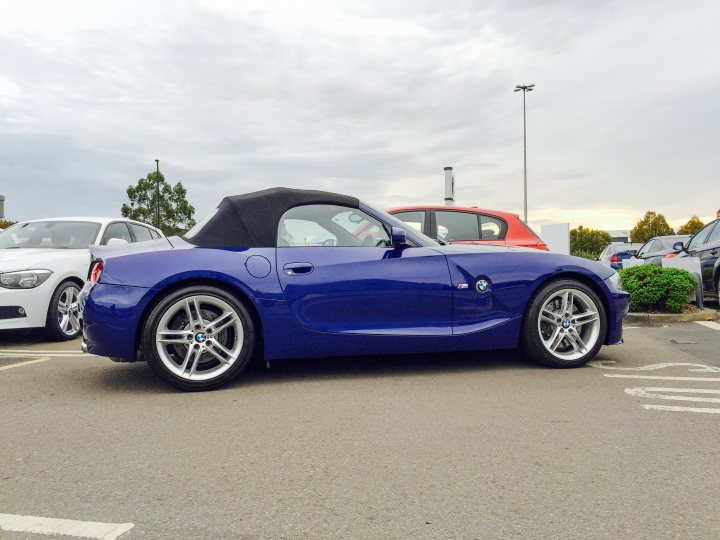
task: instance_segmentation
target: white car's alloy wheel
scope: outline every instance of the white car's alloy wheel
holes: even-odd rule
[[[62,333],[69,337],[76,337],[80,330],[78,299],[80,291],[78,287],[74,285],[70,285],[63,290],[58,301],[56,314],[59,328]]]

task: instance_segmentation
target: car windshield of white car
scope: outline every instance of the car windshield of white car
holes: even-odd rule
[[[100,228],[100,224],[95,222],[69,221],[40,221],[38,222],[30,222],[16,225],[1,233],[0,234],[0,249],[40,248],[51,249],[85,249],[96,240],[97,234]]]

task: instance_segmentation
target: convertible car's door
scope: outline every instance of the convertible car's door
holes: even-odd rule
[[[445,256],[436,250],[425,247],[391,248],[388,227],[361,209],[328,204],[310,204],[291,208],[281,218],[278,231],[276,257],[278,276],[289,308],[299,324],[311,330],[336,333],[400,335],[450,335],[452,331],[452,295],[449,270]]]
[[[277,247],[277,268],[282,289],[293,315],[302,326],[315,331],[396,335],[450,335],[452,331],[452,292],[448,266],[444,255],[430,248],[422,247],[409,247],[402,249],[387,247],[309,247]]]

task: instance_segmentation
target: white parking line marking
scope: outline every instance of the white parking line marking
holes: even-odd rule
[[[703,394],[720,395],[720,389],[673,388],[653,387],[640,387],[638,388],[626,388],[625,392],[630,395],[646,398],[679,401],[689,401],[709,403],[720,403],[720,397],[707,397],[678,395],[669,395],[658,392],[665,392],[669,394]]]
[[[660,405],[651,405],[643,404],[642,407],[649,410],[661,410],[665,411],[686,412],[720,414],[720,408],[707,408],[685,407],[680,406]]]
[[[120,524],[112,523],[93,522],[51,518],[5,514],[0,514],[0,528],[8,531],[43,534],[56,534],[103,540],[114,540],[134,527],[134,523],[124,523]]]
[[[720,324],[710,321],[695,321],[696,323],[714,330],[719,330],[720,332]]]
[[[714,377],[683,377],[679,376],[675,377],[671,376],[661,376],[639,375],[615,374],[604,374],[605,377],[614,378],[641,379],[667,380],[680,381],[699,381],[720,382],[720,378]]]
[[[25,351],[18,351],[0,350],[0,357],[36,357],[40,356],[47,357],[62,357],[66,358],[88,356],[81,352],[58,352],[36,351],[29,350]]]
[[[0,367],[0,371],[15,368],[47,361],[51,359],[48,357],[42,357],[44,358],[39,358],[6,366]]]

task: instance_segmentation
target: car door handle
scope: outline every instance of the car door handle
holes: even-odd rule
[[[303,275],[311,273],[314,267],[311,263],[307,262],[298,262],[294,263],[289,263],[284,265],[283,269],[285,274],[290,276],[297,275]]]

